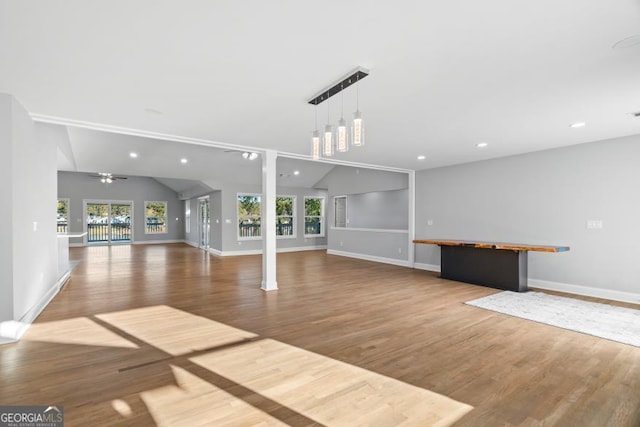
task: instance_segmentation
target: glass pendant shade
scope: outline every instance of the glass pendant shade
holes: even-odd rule
[[[311,153],[313,160],[317,160],[320,158],[321,152],[321,143],[319,134],[318,130],[315,130],[312,134],[311,149]]]
[[[361,112],[358,109],[353,115],[352,138],[352,144],[355,146],[360,146],[364,145],[364,125]]]
[[[325,157],[329,157],[333,156],[334,152],[333,141],[333,130],[332,126],[327,124],[325,127],[323,146],[323,153]]]
[[[337,151],[342,152],[347,152],[349,147],[348,138],[348,133],[346,123],[344,119],[345,118],[341,118],[338,123],[337,132]]]

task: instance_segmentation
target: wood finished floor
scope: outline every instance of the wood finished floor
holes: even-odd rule
[[[640,426],[640,349],[464,305],[465,301],[488,295],[497,290],[438,279],[434,273],[334,256],[319,251],[278,254],[278,291],[267,293],[260,290],[261,268],[259,256],[217,258],[182,244],[71,248],[71,259],[79,261],[68,284],[50,304],[20,343],[0,346],[0,405],[63,404],[67,425],[153,425],[159,414],[150,413],[149,399],[159,390],[179,386],[188,397],[189,390],[207,388],[237,409],[237,418],[226,418],[227,425],[253,425],[267,413],[273,425],[318,425],[309,416],[201,366],[209,347],[232,345],[198,339],[199,346],[184,340],[193,326],[187,323],[158,336],[171,338],[141,337],[134,327],[125,332],[110,313],[167,307],[239,329],[239,338],[250,343],[271,340],[344,362],[456,400],[474,407],[455,426]],[[181,421],[195,425],[186,408]]]

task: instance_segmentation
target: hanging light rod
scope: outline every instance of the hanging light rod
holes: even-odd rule
[[[330,98],[330,97],[339,93],[343,90],[354,84],[365,77],[369,75],[369,70],[363,68],[359,67],[349,75],[343,79],[339,81],[329,88],[318,94],[307,102],[313,105],[317,105]]]

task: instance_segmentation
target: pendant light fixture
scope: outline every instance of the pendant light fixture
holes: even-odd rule
[[[364,145],[364,126],[361,112],[359,110],[359,88],[356,88],[356,111],[353,115],[353,125],[350,133],[344,118],[344,90],[350,86],[357,83],[369,74],[368,70],[359,67],[347,76],[323,91],[307,102],[316,106],[315,119],[315,129],[312,134],[311,147],[311,155],[314,160],[318,160],[321,156],[326,157],[332,157],[336,151],[341,152],[348,152],[350,143],[355,146],[360,146]],[[333,127],[330,122],[330,112],[329,103],[327,103],[327,122],[321,141],[317,125],[317,105],[321,103],[340,92],[342,92],[341,97],[341,114],[335,135]]]
[[[327,117],[328,115],[327,124],[325,127],[323,145],[323,155],[326,157],[332,157],[334,153],[333,140],[333,128],[330,122],[330,104],[331,103],[327,102]]]
[[[337,152],[347,152],[349,147],[348,134],[346,123],[344,119],[344,97],[343,86],[341,83],[341,117],[338,123],[337,132]]]
[[[315,129],[312,134],[311,147],[311,153],[313,160],[319,160],[321,153],[321,144],[320,137],[317,124],[317,103],[315,109]]]
[[[359,84],[358,86],[359,79],[359,75],[356,78],[356,111],[353,115],[352,134],[352,144],[355,146],[360,146],[364,145],[364,125],[362,117],[362,114],[359,110]]]

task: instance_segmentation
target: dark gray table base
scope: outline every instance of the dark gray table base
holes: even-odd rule
[[[464,246],[450,246],[442,245],[441,250],[441,277],[447,279],[480,285],[499,289],[520,292],[528,291],[527,282],[527,251],[502,250],[486,248],[479,248]]]

